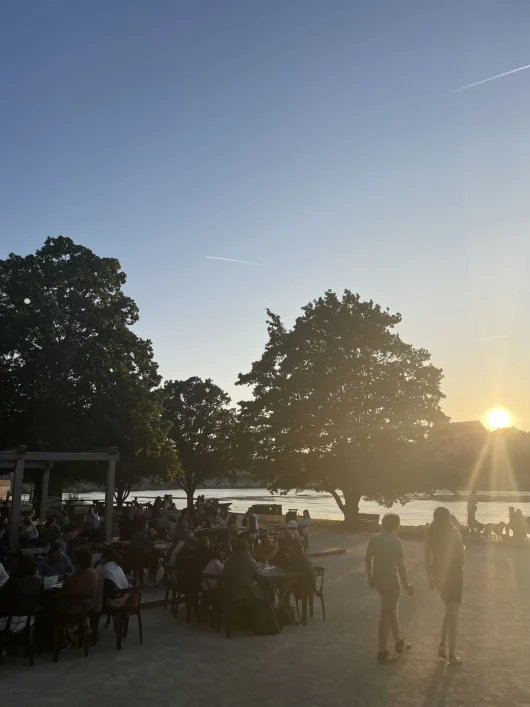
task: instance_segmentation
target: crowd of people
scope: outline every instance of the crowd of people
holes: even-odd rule
[[[25,512],[21,521],[20,536],[25,550],[16,557],[7,571],[0,561],[0,618],[0,631],[10,617],[9,632],[16,633],[26,626],[26,616],[39,617],[35,629],[49,639],[51,617],[67,605],[72,608],[72,598],[81,597],[90,616],[91,637],[94,642],[98,640],[100,616],[104,610],[127,600],[129,588],[144,579],[144,568],[152,575],[160,564],[160,548],[165,546],[165,569],[167,581],[173,576],[178,577],[178,590],[185,596],[188,607],[196,607],[201,594],[211,599],[213,591],[223,589],[218,594],[228,606],[244,605],[246,616],[259,633],[272,628],[266,618],[271,598],[259,576],[259,567],[271,563],[297,575],[291,590],[298,597],[314,590],[315,574],[310,560],[305,553],[304,534],[311,521],[306,511],[298,529],[288,517],[278,539],[272,539],[259,525],[259,517],[249,508],[239,528],[237,515],[218,505],[199,498],[192,510],[185,509],[180,512],[158,498],[150,509],[134,504],[122,512],[119,524],[120,545],[102,546],[97,512],[90,507],[83,518],[82,527],[77,529],[65,511],[51,517],[43,524],[36,524],[32,510]],[[287,596],[280,616],[283,624],[295,621]],[[46,554],[37,561],[27,550],[46,544]],[[68,648],[71,643],[66,631],[61,642],[61,650]],[[2,547],[5,555],[9,544],[4,524]]]

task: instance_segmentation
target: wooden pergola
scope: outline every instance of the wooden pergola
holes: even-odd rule
[[[112,523],[116,462],[120,459],[116,448],[92,452],[76,453],[54,452],[28,452],[26,447],[19,447],[14,450],[0,452],[0,469],[13,469],[12,499],[9,536],[9,548],[11,552],[17,550],[21,512],[21,500],[23,488],[25,469],[43,469],[41,502],[40,507],[40,516],[43,520],[46,515],[50,470],[54,463],[65,462],[108,462],[105,493],[105,541],[112,542]]]

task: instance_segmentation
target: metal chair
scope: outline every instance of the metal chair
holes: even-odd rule
[[[88,614],[92,607],[93,599],[93,594],[85,594],[81,595],[76,595],[60,597],[53,608],[51,613],[54,629],[53,652],[53,663],[58,662],[60,648],[59,643],[62,634],[63,636],[69,627],[75,627],[78,631],[78,647],[84,647],[84,655],[88,658],[89,648],[89,623]]]
[[[317,581],[317,587],[316,594],[317,598],[320,598],[321,604],[323,621],[326,621],[326,616],[324,599],[323,588],[325,568],[319,566],[315,566],[314,568]],[[313,617],[313,609],[314,597],[311,595],[309,598],[309,607],[310,617]],[[320,579],[320,585],[318,580]]]
[[[2,657],[4,646],[8,639],[12,639],[23,638],[25,642],[25,651],[29,658],[29,666],[33,668],[34,662],[35,645],[34,634],[34,624],[36,616],[34,612],[22,616],[17,615],[26,620],[24,628],[19,631],[14,632],[10,631],[13,618],[15,615],[1,615],[0,620],[6,618],[6,627],[0,631],[0,664],[4,661]]]
[[[121,650],[122,644],[122,638],[127,637],[129,619],[133,616],[137,616],[138,622],[140,644],[143,644],[143,632],[141,612],[141,590],[134,588],[129,588],[117,593],[116,598],[129,595],[127,602],[121,607],[112,607],[107,603],[105,607],[107,614],[107,621],[110,616],[112,620],[117,640],[116,650]]]

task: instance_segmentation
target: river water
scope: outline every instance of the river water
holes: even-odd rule
[[[214,498],[231,503],[230,509],[238,513],[245,512],[251,504],[282,504],[284,515],[288,509],[309,510],[312,518],[339,520],[343,520],[343,516],[333,498],[328,494],[309,491],[284,495],[273,495],[262,489],[246,489],[242,488],[226,489],[200,489],[196,492],[208,498]],[[461,522],[465,524],[467,520],[467,509],[465,497],[449,501],[445,495],[443,500],[415,499],[404,505],[394,504],[391,510],[400,514],[402,525],[421,525],[431,521],[434,509],[438,506],[445,506]],[[481,501],[480,494],[477,495],[478,507],[477,518],[481,523],[507,521],[509,506],[521,508],[525,516],[530,515],[530,494],[519,494],[524,501],[517,503],[513,501],[513,494],[496,492],[496,501]],[[186,499],[184,492],[173,489],[169,490],[160,489],[155,491],[143,491],[131,495],[130,500],[136,495],[140,501],[146,501],[165,494],[172,495],[178,509],[185,507]],[[360,504],[360,512],[384,514],[387,510],[376,503],[363,500]],[[99,492],[80,494],[83,499],[104,499],[104,494]],[[503,494],[508,500],[502,500]]]

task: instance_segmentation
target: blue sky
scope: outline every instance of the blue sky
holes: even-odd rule
[[[529,299],[528,257],[530,202],[528,197],[530,70],[448,96],[450,90],[530,63],[530,4],[526,1],[450,0],[440,3],[406,0],[297,0],[239,1],[119,0],[85,3],[50,0],[39,3],[3,2],[0,11],[1,108],[0,115],[0,256],[35,251],[47,236],[64,234],[102,254],[117,257],[128,275],[127,291],[140,305],[139,334],[151,338],[164,377],[210,376],[237,399],[243,394],[232,383],[260,354],[266,338],[265,310],[268,306],[291,322],[301,306],[327,289],[349,288],[403,313],[402,337],[431,351],[434,363],[445,368],[446,412],[456,419],[478,418],[493,404],[510,408],[518,425],[530,428],[529,332],[525,322]],[[258,266],[206,260],[207,255],[256,261]]]

